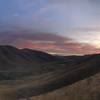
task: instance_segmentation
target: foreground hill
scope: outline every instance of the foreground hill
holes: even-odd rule
[[[9,46],[1,46],[0,49],[0,54],[1,52],[0,59],[0,100],[19,100],[33,97],[34,100],[34,98],[33,96],[43,95],[46,93],[52,92],[56,90],[65,86],[68,86],[74,83],[87,78],[96,74],[100,72],[100,54],[89,55],[81,56],[77,56],[61,57],[53,56],[46,53],[41,52],[28,49],[19,49]],[[53,97],[56,98],[58,97]]]
[[[43,95],[31,97],[30,100],[100,100],[100,73],[99,73],[95,75],[80,81],[73,84],[69,86],[66,86],[64,87],[49,93]],[[22,99],[25,100],[27,99]]]

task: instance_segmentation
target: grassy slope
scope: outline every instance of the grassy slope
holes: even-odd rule
[[[88,82],[86,78],[86,80],[84,83],[84,80],[81,84],[81,82],[77,82],[80,84],[72,85],[72,87],[68,87],[61,89],[58,90],[54,92],[52,92],[51,91],[61,87],[64,87],[65,85],[69,85],[75,82],[83,79],[90,76],[91,75],[95,74],[100,71],[100,59],[96,57],[96,58],[91,59],[84,61],[76,63],[68,64],[68,62],[63,62],[47,64],[45,66],[41,66],[44,68],[42,69],[44,73],[44,69],[47,73],[41,75],[33,76],[24,77],[23,80],[19,78],[18,79],[14,81],[15,80],[8,80],[4,81],[4,80],[0,82],[0,100],[19,100],[18,98],[24,98],[31,97],[37,95],[41,94],[42,93],[43,95],[35,97],[33,97],[33,100],[62,100],[60,99],[65,100],[64,98],[68,98],[68,100],[91,100],[89,99],[87,99],[87,95],[86,98],[86,99],[80,97],[85,97],[85,92],[88,96],[90,98],[92,96],[87,94],[88,93],[89,89],[94,88],[93,84],[99,83],[97,76],[100,80],[100,74],[92,79],[96,81],[94,83],[91,81],[91,77]],[[99,85],[94,85],[96,86],[98,91],[100,90],[98,86]],[[51,92],[50,94],[43,94],[47,92]],[[88,86],[90,83],[91,88],[88,88]],[[99,99],[95,99],[91,98],[94,100],[98,100]],[[99,98],[99,95],[97,95],[97,98]],[[16,96],[18,96],[17,99],[16,98]],[[86,87],[86,90],[82,90],[85,89]],[[96,93],[99,94],[99,93],[100,92]],[[78,87],[78,91],[77,89]],[[49,68],[51,69],[48,69]],[[59,92],[60,91],[62,92]],[[78,94],[79,93],[81,94]]]
[[[22,100],[29,100],[27,99],[31,100],[100,100],[100,83],[99,85],[100,81],[100,73],[97,74],[88,78],[75,83],[76,84],[69,85],[71,86],[66,86],[64,87],[49,93],[44,94],[39,96],[36,96],[26,99],[28,98],[24,99],[19,99]],[[0,100],[19,100],[15,98],[15,95],[10,95],[12,96],[8,96],[0,97]]]
[[[18,97],[24,96],[24,98],[34,95],[35,95],[34,91],[33,90],[36,88],[33,87],[39,87],[40,87],[39,91],[40,90],[41,91],[43,91],[39,93],[42,93],[44,92],[45,93],[44,89],[46,89],[44,88],[46,87],[42,88],[44,90],[41,90],[41,89],[40,85],[41,86],[43,84],[53,83],[51,82],[55,80],[57,81],[53,82],[54,83],[58,81],[56,80],[60,80],[64,77],[70,81],[70,80],[71,79],[66,76],[67,74],[65,70],[57,70],[59,71],[44,74],[39,76],[33,76],[35,77],[31,76],[26,78],[27,79],[13,81],[9,80],[11,81],[4,81],[0,82],[0,100],[18,100],[20,99],[16,98],[16,94],[20,96]],[[51,100],[62,100],[58,98],[65,98],[65,96],[67,99],[68,94],[67,97],[66,94],[66,89],[69,94],[69,96],[74,98],[75,95],[76,95],[76,97],[75,98],[78,98],[77,96],[81,97],[79,96],[82,96],[82,94],[77,94],[77,91],[76,93],[74,96],[75,90],[76,92],[78,87],[79,87],[80,91],[87,92],[85,91],[81,90],[85,88],[84,87],[88,89],[87,86],[88,88],[87,84],[88,86],[91,82],[92,83],[91,79],[90,77],[89,81],[86,81],[85,83],[80,82],[79,85],[74,86],[76,87],[72,86],[72,88],[69,88],[69,91],[67,88],[61,89],[59,89],[57,93],[57,90],[56,92],[52,92],[49,94],[44,95],[32,98],[34,99],[32,100],[38,100],[39,97],[39,100],[43,100],[43,97],[44,98],[45,98],[44,100],[48,100],[52,97],[52,99]],[[99,82],[97,79],[98,79],[99,76],[99,80],[100,79],[99,74],[98,76],[93,78],[93,80],[96,80],[93,84],[95,84]],[[52,88],[47,85],[48,87],[46,88],[51,89]],[[38,92],[37,93],[35,90],[36,94],[38,94]],[[63,83],[63,79],[61,82]],[[36,89],[37,91],[38,88]],[[78,99],[74,99],[77,100],[78,100]],[[64,100],[66,99],[64,99],[62,99]],[[71,100],[70,98],[69,100]],[[72,100],[74,100],[73,98]],[[80,98],[79,100],[81,100]],[[84,100],[83,98],[82,100]],[[87,98],[86,100],[88,100]],[[94,98],[93,100],[95,100]],[[66,84],[67,86],[67,83]],[[62,92],[59,92],[60,91]],[[73,95],[70,95],[71,94]],[[49,96],[50,94],[50,97]]]
[[[81,81],[77,82],[76,83],[69,86],[64,87],[53,92],[38,96],[36,96],[30,99],[33,100],[100,100],[100,73],[97,74]]]

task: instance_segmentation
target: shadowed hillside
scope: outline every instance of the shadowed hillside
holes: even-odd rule
[[[16,100],[28,98],[39,95],[51,92],[57,89],[73,84],[78,81],[82,80],[100,72],[100,56],[99,54],[80,56],[72,56],[64,57],[49,55],[49,54],[38,51],[27,49],[18,49],[14,47],[8,46],[0,46],[0,98],[3,100]]]
[[[39,65],[41,65],[45,63],[56,61],[57,61],[56,57],[53,56],[43,52],[29,49],[20,49],[10,46],[6,45],[8,46],[0,46],[0,77],[1,81],[3,79],[9,80],[10,79],[14,79],[18,77],[20,77],[24,75],[27,75],[25,76],[32,74],[38,74],[42,72],[41,69],[43,68]]]
[[[66,87],[61,88],[49,93],[43,95],[31,97],[30,100],[100,100],[100,73],[97,74],[81,81],[77,82],[76,83],[69,86],[64,86]],[[25,99],[24,99],[22,100],[27,100]]]

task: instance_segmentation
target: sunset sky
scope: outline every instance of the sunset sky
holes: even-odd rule
[[[43,51],[54,54],[72,55],[77,54],[85,54],[100,53],[100,0],[0,0],[0,45],[11,45],[15,46],[19,48],[29,48]]]

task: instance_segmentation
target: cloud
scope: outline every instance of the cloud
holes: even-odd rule
[[[33,33],[35,34],[30,33],[26,33],[22,32],[24,33],[10,34],[6,35],[6,36],[2,34],[0,37],[0,44],[6,44],[13,45],[19,48],[29,48],[38,50],[51,53],[60,54],[70,55],[77,54],[85,54],[100,53],[100,49],[99,49],[92,45],[91,44],[83,43],[76,42],[76,41],[70,38],[61,36],[56,34],[44,33]]]

